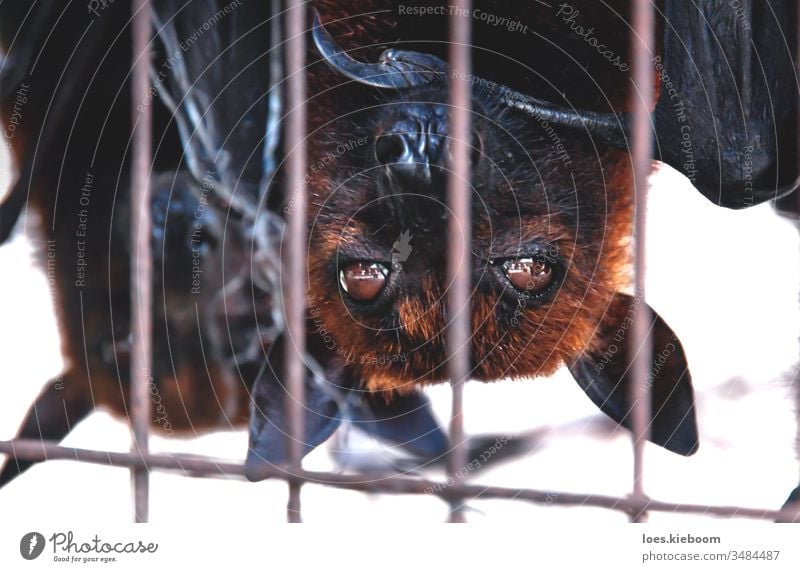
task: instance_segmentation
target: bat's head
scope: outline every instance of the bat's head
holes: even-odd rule
[[[627,336],[639,303],[619,291],[628,286],[633,199],[630,155],[602,142],[585,129],[559,125],[540,114],[508,105],[508,98],[497,85],[449,71],[440,60],[424,54],[391,52],[369,70],[359,70],[354,60],[343,61],[334,49],[330,66],[363,84],[344,97],[328,94],[315,102],[308,183],[310,195],[308,322],[314,356],[322,363],[336,363],[364,388],[389,395],[410,392],[417,385],[447,380],[446,328],[456,309],[448,307],[448,265],[470,264],[471,378],[483,381],[549,375],[564,363],[598,406],[620,423],[628,423],[630,364],[636,352]],[[654,344],[652,440],[686,454],[696,448],[692,389],[682,347],[668,326],[651,311],[650,322]],[[472,209],[470,220],[453,221],[447,199],[447,182],[452,170],[452,131],[448,84],[464,80],[471,84],[470,184]],[[462,232],[470,238],[470,260],[450,259],[447,246],[450,232]]]
[[[312,149],[310,186],[313,199],[310,242],[311,316],[315,329],[358,370],[369,389],[402,391],[416,384],[446,379],[445,330],[448,318],[448,238],[450,213],[447,202],[447,178],[452,169],[452,141],[447,82],[384,93],[378,105],[343,110],[317,133]],[[587,134],[559,129],[501,105],[489,87],[475,85],[472,100],[472,131],[469,143],[472,217],[454,230],[471,236],[471,305],[473,377],[484,380],[547,374],[588,347],[617,289],[624,284],[632,219],[629,157],[613,148],[598,149]]]

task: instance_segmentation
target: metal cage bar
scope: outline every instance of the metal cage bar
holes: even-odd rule
[[[647,499],[642,504],[629,497],[573,493],[532,489],[460,484],[447,486],[440,482],[404,476],[389,476],[381,478],[374,475],[367,481],[364,476],[300,470],[290,471],[288,466],[271,466],[263,468],[265,477],[327,486],[363,492],[397,494],[430,494],[451,503],[453,499],[494,499],[519,500],[547,506],[580,506],[602,508],[632,514],[653,511],[721,517],[772,520],[782,518],[789,522],[800,522],[800,511],[780,511],[750,507],[674,503]],[[90,463],[113,467],[146,467],[150,470],[180,471],[186,476],[195,478],[234,477],[245,480],[243,465],[237,462],[226,462],[203,456],[155,454],[141,456],[135,453],[113,452],[72,448],[31,439],[19,439],[11,441],[0,441],[0,453],[16,452],[19,457],[40,461],[51,460],[66,460]]]
[[[293,190],[295,201],[294,207],[288,215],[288,243],[283,250],[285,254],[282,288],[285,304],[287,335],[284,357],[287,375],[288,398],[286,402],[288,425],[288,450],[290,469],[293,473],[300,470],[304,446],[304,389],[305,367],[304,361],[305,341],[306,264],[307,232],[306,228],[307,197],[304,179],[307,167],[306,120],[305,34],[306,30],[306,0],[291,0],[287,14],[287,98],[289,113],[287,121],[288,177],[288,188]],[[291,522],[301,522],[300,501],[300,481],[290,481],[287,520]]]
[[[451,146],[454,165],[448,177],[448,203],[450,212],[448,232],[448,282],[451,286],[448,295],[449,321],[446,332],[448,369],[452,391],[450,430],[451,449],[447,461],[447,471],[454,484],[460,485],[463,480],[463,469],[467,463],[466,438],[464,432],[463,387],[470,374],[471,352],[470,300],[471,280],[471,202],[470,165],[471,99],[471,84],[463,79],[456,79],[453,73],[450,83]],[[471,19],[457,15],[471,12],[472,0],[456,0],[457,11],[451,11],[449,56],[452,67],[459,72],[459,78],[471,77]],[[451,504],[450,522],[464,522],[462,502],[457,497]]]
[[[652,0],[636,0],[633,6],[633,24],[631,34],[631,44],[634,50],[633,67],[633,82],[631,98],[633,110],[632,153],[634,176],[635,208],[634,233],[634,275],[636,307],[632,332],[634,347],[637,351],[633,363],[633,376],[632,395],[633,483],[632,498],[638,504],[643,504],[646,499],[644,484],[644,449],[649,435],[650,415],[650,391],[646,382],[652,366],[652,346],[649,310],[645,302],[646,209],[647,199],[647,186],[652,166],[652,130],[650,114],[655,105],[651,64],[655,46],[655,8]],[[646,512],[631,515],[632,520],[637,522],[646,520]]]
[[[150,62],[151,18],[150,0],[134,0],[132,7],[132,40],[133,44],[132,81],[132,109],[133,151],[131,191],[131,239],[134,246],[131,264],[131,323],[132,343],[130,401],[131,421],[133,437],[132,450],[144,456],[149,452],[149,436],[151,409],[149,390],[152,355],[152,260],[150,245],[151,230],[150,203],[150,172],[152,161],[151,143],[152,137],[151,106],[144,106],[141,112],[137,110],[137,102],[146,100],[150,88],[149,71]],[[134,502],[134,521],[147,522],[149,515],[149,474],[146,466],[132,468],[132,482]]]

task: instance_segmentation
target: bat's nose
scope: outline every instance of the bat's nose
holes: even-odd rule
[[[411,104],[387,128],[376,136],[374,150],[378,164],[384,166],[388,175],[401,187],[412,188],[432,184],[434,180],[442,177],[447,159],[447,134],[446,113],[443,107],[438,105]]]
[[[374,148],[375,157],[379,165],[383,166],[393,183],[402,189],[417,190],[432,187],[438,188],[444,185],[445,174],[450,162],[450,143],[446,106],[433,103],[416,103],[404,106],[399,114],[388,123],[388,127],[380,131],[375,137]],[[473,162],[480,154],[480,137],[473,135],[472,147],[479,152],[473,154]]]

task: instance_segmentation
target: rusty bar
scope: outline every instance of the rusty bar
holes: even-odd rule
[[[463,470],[467,461],[463,406],[463,387],[470,374],[470,340],[471,336],[470,315],[471,263],[471,186],[470,181],[471,83],[463,80],[455,81],[452,75],[450,84],[452,169],[448,178],[448,204],[450,211],[448,234],[448,275],[450,286],[447,300],[450,318],[446,334],[448,357],[448,369],[452,390],[452,407],[450,423],[451,448],[447,461],[447,474],[457,485],[461,485]],[[450,28],[449,61],[454,70],[458,70],[460,78],[471,77],[471,19],[463,15],[471,12],[472,0],[457,0],[455,4],[456,10],[451,9]],[[451,500],[450,522],[464,522],[462,501],[456,497]]]
[[[132,349],[130,398],[131,421],[133,436],[132,451],[147,455],[149,448],[148,440],[151,411],[149,391],[152,351],[152,262],[150,248],[151,227],[150,212],[150,190],[149,175],[152,161],[151,150],[151,106],[145,106],[138,111],[136,103],[147,100],[150,84],[149,76],[151,27],[150,23],[151,9],[149,0],[134,0],[132,7],[133,20],[132,25],[133,58],[132,69],[132,109],[133,149],[131,191],[131,231],[134,248],[131,260],[131,319]],[[147,466],[132,469],[132,480],[134,499],[134,520],[139,523],[148,521],[149,505],[149,476]]]
[[[287,14],[287,47],[288,107],[291,111],[287,120],[288,176],[288,187],[293,192],[294,204],[288,215],[288,244],[284,250],[283,295],[286,313],[287,337],[284,357],[287,375],[288,398],[286,402],[288,425],[288,448],[289,464],[293,469],[300,470],[304,436],[304,387],[305,367],[303,357],[305,349],[306,246],[307,238],[306,222],[307,200],[304,178],[307,166],[306,149],[306,107],[305,52],[306,8],[304,0],[292,0]],[[287,509],[287,521],[292,522],[301,522],[300,496],[300,482],[291,481],[289,485],[289,499]]]
[[[644,467],[644,448],[649,433],[650,413],[649,387],[645,384],[651,368],[652,342],[650,335],[650,316],[645,300],[645,261],[647,185],[652,166],[652,131],[650,113],[655,104],[652,68],[651,62],[655,52],[655,12],[652,0],[636,0],[633,7],[633,18],[632,45],[634,53],[633,60],[633,147],[632,151],[634,175],[635,207],[634,235],[635,239],[635,293],[637,302],[632,330],[634,346],[637,350],[633,363],[634,382],[631,389],[633,446],[634,458],[632,498],[637,503],[641,505],[646,498],[643,479]],[[647,519],[645,514],[632,514],[632,520],[639,522]]]
[[[654,500],[646,500],[640,503],[629,497],[625,497],[463,484],[450,486],[445,483],[402,476],[362,475],[296,470],[288,466],[284,467],[264,465],[260,476],[371,493],[402,494],[430,494],[447,501],[454,499],[494,499],[519,500],[537,504],[557,506],[582,506],[614,510],[631,514],[652,511],[692,514],[712,517],[732,517],[764,520],[797,519],[797,513],[746,507],[671,503]],[[217,477],[245,479],[243,464],[205,457],[174,454],[149,454],[141,456],[135,453],[99,451],[66,447],[53,443],[30,439],[17,439],[12,441],[0,441],[0,453],[16,452],[19,457],[39,461],[67,460],[116,467],[146,467],[150,469],[181,471],[184,475],[194,477]]]

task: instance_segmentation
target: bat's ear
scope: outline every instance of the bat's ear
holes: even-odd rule
[[[286,406],[289,396],[283,369],[283,335],[270,348],[268,359],[254,383],[251,401],[248,450],[245,466],[245,476],[252,481],[265,479],[262,469],[267,466],[285,463],[289,460],[287,442],[289,427]],[[334,396],[336,390],[318,374],[306,367],[304,417],[303,456],[311,451],[330,437],[341,422],[339,408]]]
[[[618,423],[630,429],[632,407],[630,394],[633,381],[632,360],[639,348],[634,345],[632,329],[636,305],[642,302],[627,295],[617,293],[589,349],[569,366],[570,371],[580,386],[598,407]],[[651,394],[650,440],[671,451],[684,455],[694,454],[698,447],[698,434],[695,416],[693,387],[684,351],[677,337],[660,316],[648,306],[652,344],[652,364],[648,378]]]

